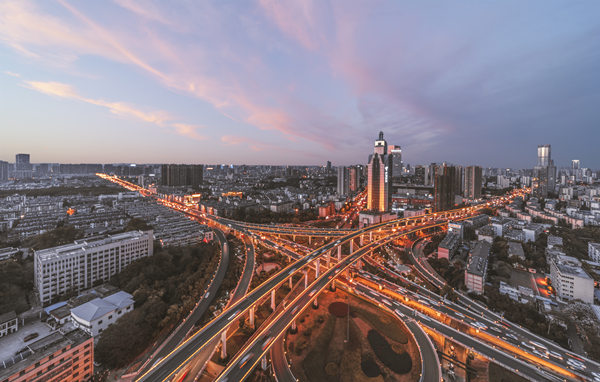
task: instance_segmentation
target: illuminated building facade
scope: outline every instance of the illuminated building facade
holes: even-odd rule
[[[384,212],[388,210],[390,202],[391,194],[389,188],[389,183],[391,176],[392,156],[387,154],[387,143],[384,139],[383,132],[380,132],[378,138],[375,142],[374,149],[374,153],[369,156],[367,176],[367,209],[377,211]]]
[[[454,207],[455,196],[457,195],[456,181],[457,175],[457,167],[444,165],[440,166],[435,169],[436,172],[434,178],[434,209],[436,212],[450,209]]]
[[[470,166],[465,169],[464,176],[464,196],[469,199],[477,199],[481,198],[482,182],[482,171],[481,167],[477,166]]]
[[[203,165],[170,164],[163,164],[161,167],[161,185],[174,187],[183,186],[188,186],[197,187],[201,185],[203,181]]]
[[[537,164],[534,168],[534,175],[532,181],[532,194],[538,197],[547,197],[549,192],[554,192],[556,179],[556,168],[551,157],[551,145],[538,145],[538,157]]]

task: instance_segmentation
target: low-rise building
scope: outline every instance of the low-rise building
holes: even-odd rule
[[[438,247],[438,258],[445,258],[451,260],[459,246],[460,242],[460,236],[455,233],[449,232],[440,243]]]
[[[91,380],[94,365],[93,338],[82,331],[71,328],[54,332],[32,343],[9,359],[1,360],[0,365],[0,381],[5,382],[48,381],[75,382]]]
[[[595,262],[600,262],[600,243],[595,243],[589,242],[588,245],[588,255],[591,260]]]
[[[17,331],[19,327],[17,315],[14,311],[11,311],[0,315],[0,337],[13,333]]]
[[[589,304],[593,304],[594,292],[594,281],[581,267],[581,262],[577,259],[573,257],[560,254],[549,255],[551,275],[551,279],[559,297],[565,300],[571,300],[578,299]]]
[[[508,256],[510,257],[515,256],[523,260],[525,260],[525,255],[522,244],[517,242],[510,241],[509,243],[508,241]]]
[[[475,293],[480,294],[484,293],[484,287],[487,274],[488,259],[491,247],[490,243],[486,241],[479,241],[469,254],[469,257],[465,272],[465,284],[468,290]]]
[[[71,318],[74,325],[92,336],[96,336],[99,334],[125,314],[133,310],[134,301],[132,296],[125,292],[121,291],[106,297],[94,299],[71,310]]]

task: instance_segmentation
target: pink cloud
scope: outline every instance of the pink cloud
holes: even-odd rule
[[[127,118],[131,118],[163,127],[170,127],[178,134],[196,140],[202,140],[206,138],[197,133],[200,127],[183,123],[173,122],[173,118],[167,111],[145,111],[126,103],[122,102],[107,101],[99,99],[88,98],[81,95],[70,85],[58,82],[25,81],[24,85],[29,88],[44,94],[69,99],[80,101],[107,109],[110,113]]]

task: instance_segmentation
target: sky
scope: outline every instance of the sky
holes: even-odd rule
[[[0,0],[0,160],[14,161],[15,153],[31,153],[31,162],[112,163],[206,163],[314,165],[332,161],[334,165],[365,163],[379,131],[383,131],[389,144],[402,145],[404,162],[413,164],[445,161],[456,164],[522,168],[535,166],[537,144],[552,144],[552,156],[560,167],[580,158],[583,167],[600,168],[600,49],[600,1],[578,1],[376,1],[352,0],[162,1],[140,0],[74,1]]]

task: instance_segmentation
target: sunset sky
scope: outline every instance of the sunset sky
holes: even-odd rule
[[[414,164],[446,161],[458,164],[506,167],[533,167],[538,144],[550,144],[557,166],[566,165],[572,159],[580,159],[583,167],[600,168],[600,1],[323,1],[162,1],[130,0],[98,1],[0,1],[0,159],[13,162],[16,152],[30,153],[32,162],[89,162],[283,164],[365,163],[378,132],[383,130],[389,143],[401,145],[405,162]]]

